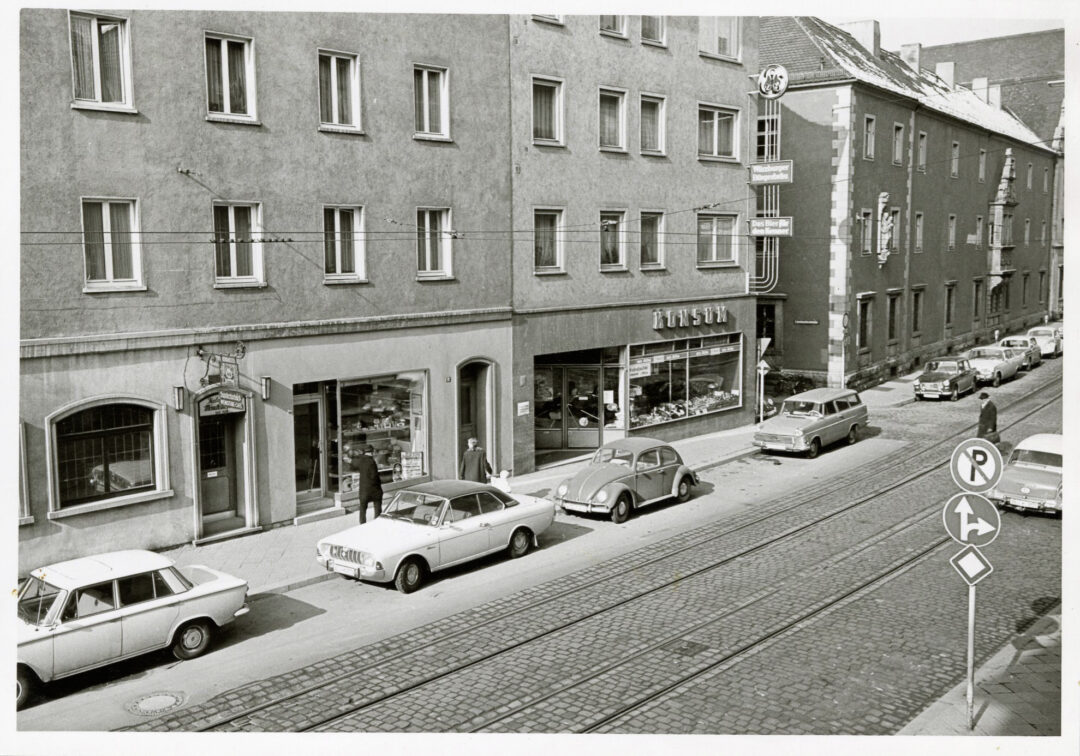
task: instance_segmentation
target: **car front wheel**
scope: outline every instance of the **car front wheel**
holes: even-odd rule
[[[685,475],[678,481],[676,499],[679,503],[683,503],[689,500],[690,496],[690,488],[691,482],[688,475]]]
[[[395,587],[402,593],[411,593],[419,588],[423,580],[424,570],[418,560],[414,559],[408,559],[400,566],[395,579]]]
[[[806,453],[806,456],[811,459],[816,458],[819,454],[821,446],[819,438],[814,438],[811,442]]]
[[[17,709],[21,710],[27,704],[34,693],[37,683],[35,676],[30,671],[20,665],[17,669],[17,690],[16,703]]]
[[[959,391],[958,386],[954,385],[952,388],[950,395],[950,401],[956,402],[959,398]]]
[[[611,519],[613,523],[619,524],[623,523],[628,519],[630,511],[630,504],[629,497],[624,493],[619,497],[611,511]]]
[[[520,528],[512,534],[508,548],[508,553],[510,558],[518,558],[524,556],[528,551],[530,547],[532,539],[530,532],[524,528]]]
[[[185,660],[195,658],[205,653],[209,646],[212,632],[209,622],[205,620],[197,620],[187,624],[180,630],[172,647],[172,652],[177,659]]]
[[[992,386],[996,388],[1000,386],[1001,382],[1001,373],[995,373],[992,382]]]

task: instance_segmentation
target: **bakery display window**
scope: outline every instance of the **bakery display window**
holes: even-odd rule
[[[362,455],[365,445],[373,446],[373,455],[384,483],[426,475],[428,471],[424,426],[427,383],[426,372],[411,372],[381,376],[339,381],[337,403],[339,421],[340,455],[338,475],[343,476],[354,472],[354,461]]]
[[[630,346],[629,364],[630,428],[638,428],[724,410],[741,406],[742,348],[741,334],[727,334],[720,336],[695,338]]]

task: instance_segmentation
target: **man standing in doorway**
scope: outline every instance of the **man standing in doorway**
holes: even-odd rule
[[[978,437],[984,439],[988,440],[995,444],[1000,441],[1000,436],[997,430],[997,408],[986,391],[980,393],[981,406],[978,427]]]
[[[378,518],[381,514],[383,495],[378,467],[373,457],[374,449],[369,443],[363,447],[362,454],[353,461],[353,471],[359,475],[357,487],[360,505],[359,512],[359,523],[363,525],[366,521],[366,512],[368,503],[373,503],[373,518]]]
[[[482,483],[487,482],[488,478],[492,471],[491,465],[486,458],[485,452],[478,444],[478,439],[474,437],[468,439],[468,448],[463,454],[459,469],[459,478]]]

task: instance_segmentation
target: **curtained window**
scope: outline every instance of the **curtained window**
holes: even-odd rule
[[[699,156],[718,157],[734,157],[734,113],[713,107],[701,106],[699,110],[699,143],[698,148]]]
[[[250,60],[251,40],[231,39],[207,35],[205,41],[208,111],[212,114],[253,117],[254,113],[252,90],[253,82],[253,72]]]
[[[664,42],[664,16],[651,16],[641,15],[641,37],[643,41],[647,40],[653,42],[660,43]]]
[[[702,16],[699,20],[699,51],[706,53],[726,57],[738,58],[740,52],[740,42],[739,35],[740,17]]]
[[[601,15],[599,23],[601,31],[621,35],[625,34],[624,27],[624,16],[618,15]]]
[[[220,203],[214,205],[215,271],[218,283],[243,283],[248,284],[260,282],[262,277],[261,244],[256,237],[258,232],[258,206],[253,205]]]
[[[324,207],[324,248],[325,274],[328,279],[347,279],[354,280],[364,277],[364,264],[360,231],[362,220],[362,209],[354,207]]]
[[[698,215],[698,264],[733,262],[735,258],[734,254],[735,228],[736,216],[730,215],[703,215]]]
[[[355,56],[324,52],[319,53],[320,121],[324,124],[359,127],[358,107],[359,88],[357,66]]]
[[[534,245],[535,249],[534,266],[537,271],[545,271],[560,270],[562,266],[561,257],[558,246],[557,229],[561,213],[557,211],[534,211]]]
[[[82,15],[72,13],[70,18],[74,95],[76,101],[114,105],[130,105],[125,78],[129,53],[124,20]]]
[[[602,212],[600,216],[601,258],[601,269],[610,268],[625,268],[623,253],[622,237],[623,213],[619,212]]]
[[[141,283],[141,264],[139,258],[139,249],[135,237],[135,208],[133,200],[107,200],[89,199],[82,202],[85,273],[87,285],[94,289],[96,283],[101,288],[112,288],[111,284],[131,285]]]
[[[663,136],[664,132],[663,126],[664,100],[658,97],[642,96],[640,105],[641,111],[641,142],[640,147],[642,152],[663,152],[664,148]]]
[[[419,277],[447,277],[451,275],[449,254],[451,236],[450,232],[449,209],[418,209],[417,214],[417,268]]]
[[[599,99],[599,143],[601,147],[621,149],[624,145],[623,136],[623,93],[609,90],[600,90]]]
[[[660,251],[660,230],[662,214],[658,213],[646,213],[642,212],[640,223],[640,267],[660,267],[663,263]]]
[[[560,124],[561,108],[561,83],[556,81],[537,79],[533,79],[533,139],[539,141],[554,141],[561,142]]]

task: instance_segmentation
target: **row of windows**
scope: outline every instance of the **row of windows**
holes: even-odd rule
[[[876,149],[876,116],[866,115],[864,119],[863,142],[863,158],[874,161]],[[892,162],[897,165],[903,165],[904,143],[904,126],[894,122],[892,145]],[[927,165],[928,134],[921,130],[918,135],[916,158],[916,168],[925,173]],[[949,169],[951,177],[959,178],[961,154],[959,141],[952,141],[950,149]],[[980,149],[978,155],[978,181],[986,182],[986,165],[987,149]],[[1034,165],[1030,161],[1027,165],[1026,180],[1026,189],[1031,190],[1033,186]],[[1050,177],[1050,167],[1043,167],[1042,192],[1049,193]]]
[[[858,219],[861,229],[861,253],[866,256],[874,253],[874,212],[865,208],[860,211]],[[989,223],[989,242],[991,246],[997,245],[999,235],[1001,246],[1013,246],[1012,215],[1004,214],[1001,224]],[[900,208],[890,208],[891,235],[886,242],[892,251],[900,250]],[[924,252],[924,212],[916,212],[914,218],[914,252]],[[984,217],[978,214],[975,218],[974,232],[967,237],[967,243],[978,249],[982,249],[984,234]],[[957,246],[957,215],[949,214],[946,221],[947,251],[954,251]],[[1031,242],[1031,220],[1025,218],[1023,243],[1028,246]],[[1041,222],[1039,245],[1045,246],[1047,239],[1047,224],[1045,220]]]
[[[983,279],[977,278],[972,281],[972,322],[978,321],[986,311],[992,316],[1011,309],[1011,281],[1007,280],[991,290],[988,301],[984,301],[985,297]],[[872,344],[875,295],[865,293],[858,298],[856,347],[861,351],[870,349]],[[886,326],[885,333],[888,343],[899,340],[902,300],[902,292],[890,292],[886,298]],[[923,301],[925,286],[911,288],[911,308],[910,335],[919,336],[923,329]],[[943,306],[943,326],[950,329],[955,322],[956,282],[945,283]],[[1021,275],[1021,308],[1029,308],[1029,272]],[[1039,303],[1044,304],[1046,297],[1046,271],[1039,271]]]
[[[706,55],[729,59],[738,59],[741,51],[740,17],[703,16],[698,18],[699,26],[699,52]],[[667,30],[666,17],[641,15],[639,19],[640,40],[643,44],[663,47],[667,47]],[[629,39],[629,17],[624,15],[600,15],[598,28],[600,35],[624,39]],[[551,24],[561,25],[565,22],[561,14],[533,14],[533,20]]]
[[[87,198],[82,201],[83,234],[86,292],[95,292],[145,288],[136,199]],[[216,202],[212,205],[215,286],[261,286],[264,282],[262,209],[259,203]],[[665,265],[666,232],[664,211],[642,211],[636,235],[629,232],[625,210],[599,212],[599,270],[604,271],[627,271],[632,236],[636,236],[641,269],[662,269]],[[367,281],[363,206],[323,206],[323,271],[326,283],[346,283]],[[452,240],[458,235],[453,231],[451,208],[417,208],[415,230],[417,280],[453,278]],[[536,209],[533,219],[534,263],[536,273],[565,273],[567,244],[579,244],[582,232],[571,232],[565,227],[562,208]],[[698,213],[696,234],[697,264],[702,267],[737,263],[737,215]]]

